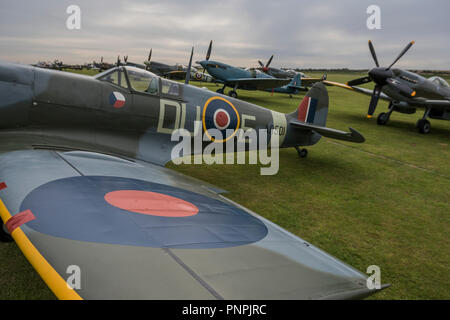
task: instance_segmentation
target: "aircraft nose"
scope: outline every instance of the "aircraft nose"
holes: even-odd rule
[[[207,61],[205,60],[201,60],[203,61],[197,61],[195,62],[205,68],[206,66]]]
[[[386,79],[393,77],[393,74],[391,70],[389,69],[378,67],[371,69],[368,74],[372,78],[374,82],[380,85],[382,85],[386,83]]]

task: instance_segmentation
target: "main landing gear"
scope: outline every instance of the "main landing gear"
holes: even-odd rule
[[[237,86],[235,86],[234,89],[230,90],[228,93],[229,96],[233,98],[237,98],[238,96],[237,91],[236,93]],[[225,84],[223,87],[215,91],[218,93],[223,94],[224,94],[224,93],[226,86]]]
[[[225,85],[221,88],[216,90],[217,93],[224,94],[224,90],[226,86]]]
[[[427,134],[431,131],[431,125],[429,121],[427,119],[428,116],[430,111],[430,108],[427,108],[422,119],[419,119],[416,124],[416,126],[418,129],[420,133]]]
[[[306,158],[308,153],[307,149],[303,148],[298,147],[300,146],[295,146],[295,148],[297,152],[299,157],[302,158]]]
[[[3,223],[0,218],[1,225],[0,230],[0,242],[12,242],[13,240],[13,239],[9,233],[4,223]]]
[[[380,113],[377,118],[377,124],[379,125],[383,125],[387,124],[394,109],[394,106],[392,102],[391,101],[388,108],[389,108],[387,113]]]
[[[232,90],[229,91],[229,96],[233,98],[237,98],[237,96],[238,96],[236,91]]]

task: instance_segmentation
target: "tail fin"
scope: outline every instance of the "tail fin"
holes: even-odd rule
[[[294,77],[293,77],[291,81],[288,85],[288,87],[295,89],[301,89],[301,77],[300,73],[296,73]]]
[[[321,126],[325,126],[327,118],[329,100],[327,91],[325,87],[322,83],[318,82],[310,89],[301,102],[298,107],[296,111],[288,115],[289,118],[293,118],[297,120],[302,122],[309,123]]]
[[[326,123],[328,111],[328,103],[329,103],[327,90],[324,84],[319,82],[313,85],[313,86],[304,97],[296,111],[288,115],[287,118],[290,126],[294,127],[301,130],[309,130],[317,133],[320,135],[336,139],[360,143],[365,141],[364,137],[354,129],[350,128],[350,132],[346,132],[326,127]],[[318,141],[317,138],[314,143]]]

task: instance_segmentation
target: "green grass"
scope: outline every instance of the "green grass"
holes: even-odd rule
[[[361,132],[367,138],[364,144],[355,144],[323,138],[317,145],[309,147],[308,159],[299,159],[294,148],[280,150],[280,170],[276,176],[261,176],[259,165],[167,165],[175,170],[211,183],[228,191],[227,197],[245,206],[365,273],[369,265],[380,265],[382,283],[391,283],[391,287],[377,294],[369,299],[450,299],[450,243],[449,239],[450,187],[449,144],[450,122],[431,119],[432,131],[427,135],[418,134],[414,124],[423,112],[411,115],[394,113],[387,126],[377,126],[375,117],[371,119],[365,118],[370,97],[334,87],[329,87],[330,107],[327,126],[345,131],[350,126]],[[40,299],[53,297],[14,244],[0,244],[0,299]],[[255,91],[237,90],[241,99],[281,112],[291,112],[298,106],[303,94],[290,98],[286,95]],[[343,82],[364,75],[329,73],[328,80]],[[386,102],[380,102],[376,114],[387,109]],[[217,85],[201,83],[212,90],[218,89]],[[321,76],[312,72],[310,76]]]

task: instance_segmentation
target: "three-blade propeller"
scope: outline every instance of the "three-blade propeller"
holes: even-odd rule
[[[381,92],[383,86],[388,85],[403,95],[412,97],[415,96],[416,92],[408,86],[400,82],[394,78],[395,76],[391,69],[391,68],[411,47],[414,43],[414,41],[410,42],[400,53],[388,68],[380,67],[374,47],[370,39],[368,43],[370,52],[376,66],[370,70],[367,76],[349,81],[346,85],[353,86],[364,84],[373,81],[375,85],[369,105],[367,116],[370,118],[374,114]]]

